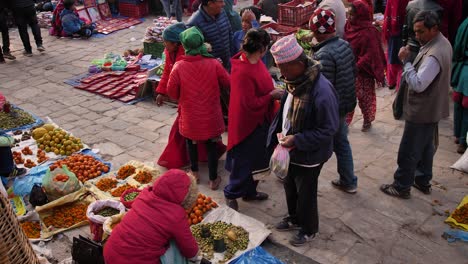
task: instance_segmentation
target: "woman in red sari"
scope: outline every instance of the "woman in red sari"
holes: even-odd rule
[[[265,147],[269,126],[274,114],[274,100],[282,98],[283,90],[275,89],[270,74],[261,59],[266,53],[270,40],[268,33],[262,29],[250,29],[246,34],[243,41],[241,51],[232,58],[231,85],[228,126],[228,151],[225,168],[230,172],[229,183],[224,190],[227,205],[235,210],[238,210],[237,197],[246,200],[264,200],[268,198],[268,194],[256,191],[258,182],[253,179],[253,174],[268,170],[271,151]]]
[[[175,63],[183,58],[185,51],[180,41],[179,34],[186,29],[185,25],[181,22],[179,22],[166,28],[163,33],[163,37],[165,46],[165,61],[163,73],[160,81],[156,89],[157,96],[156,101],[157,106],[161,106],[168,98],[167,93],[167,85],[171,71]],[[168,144],[159,158],[157,164],[163,167],[170,169],[180,168],[189,165],[189,160],[185,138],[180,134],[179,127],[179,114],[178,114],[169,134]],[[200,161],[207,161],[207,152],[204,144],[198,144],[199,157]],[[226,146],[222,142],[218,142],[217,147],[218,158],[223,155],[226,150]],[[198,178],[198,175],[193,175],[197,178]]]
[[[373,121],[375,120],[376,108],[376,102],[375,81],[383,86],[384,80],[384,73],[386,62],[384,53],[382,47],[382,43],[379,31],[373,26],[372,21],[369,15],[369,5],[360,0],[351,3],[348,20],[345,26],[345,38],[350,44],[355,55],[357,71],[356,84],[356,95],[358,99],[358,103],[363,115],[364,123],[363,121],[362,131],[365,132],[369,130]],[[350,124],[353,118],[354,111],[347,115],[347,123]]]

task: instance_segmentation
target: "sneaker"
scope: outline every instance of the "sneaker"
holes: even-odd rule
[[[405,191],[399,190],[392,184],[382,184],[380,188],[381,191],[388,195],[398,197],[404,199],[410,199],[411,197],[409,189],[408,191]]]
[[[295,230],[299,230],[301,228],[295,222],[292,217],[289,216],[285,218],[284,217],[282,221],[277,224],[276,223],[275,229],[282,232],[285,231]]]
[[[413,187],[414,187],[418,190],[427,195],[431,194],[431,186],[430,184],[426,186],[421,184],[419,184],[415,182],[413,185]]]
[[[314,239],[316,235],[315,233],[310,235],[305,234],[303,231],[300,231],[296,234],[295,234],[289,242],[292,245],[298,247],[298,246],[302,246]]]
[[[241,198],[245,201],[256,201],[254,200],[260,201],[268,199],[269,195],[265,193],[261,192],[256,192],[258,193],[254,196],[245,197]]]
[[[347,193],[354,194],[357,192],[357,187],[353,186],[349,186],[344,184],[338,179],[331,181],[333,187],[334,187],[342,191]]]
[[[34,55],[32,54],[34,53],[25,51],[24,50],[23,55],[27,57],[31,57]]]
[[[46,49],[41,45],[40,44],[37,48],[38,51],[40,52],[44,52]]]
[[[232,209],[236,211],[238,211],[238,203],[236,199],[227,199],[226,197],[226,205]]]
[[[10,53],[11,52],[4,52],[3,55],[4,58],[11,60],[15,60],[17,58]]]

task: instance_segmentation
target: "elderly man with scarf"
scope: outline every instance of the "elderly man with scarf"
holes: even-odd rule
[[[295,246],[302,246],[312,239],[318,231],[319,220],[317,202],[317,191],[318,179],[323,164],[331,157],[333,150],[333,138],[339,127],[339,109],[337,95],[332,85],[320,72],[319,63],[306,56],[294,35],[289,35],[277,41],[271,48],[271,52],[287,85],[285,94],[282,99],[280,109],[270,127],[266,146],[279,143],[284,147],[290,148],[290,160],[288,172],[284,182],[288,211],[288,216],[275,226],[278,231],[299,230],[289,242]]]

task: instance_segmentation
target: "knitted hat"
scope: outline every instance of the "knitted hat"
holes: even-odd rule
[[[334,33],[335,31],[335,17],[334,13],[330,10],[326,10],[321,8],[317,8],[314,12],[309,22],[309,26],[311,30],[315,33],[322,34]]]
[[[172,42],[180,42],[180,36],[179,38],[180,33],[186,30],[185,24],[181,22],[168,26],[166,29],[165,28],[162,35],[164,40]]]
[[[296,39],[295,34],[291,34],[280,39],[273,44],[270,51],[276,63],[277,64],[281,64],[285,63],[290,62],[298,58],[304,51],[302,47],[298,43]]]

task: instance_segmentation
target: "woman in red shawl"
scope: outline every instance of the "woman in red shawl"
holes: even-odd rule
[[[159,83],[156,89],[157,96],[156,101],[157,106],[161,106],[165,100],[168,100],[167,91],[167,85],[171,71],[175,63],[183,58],[185,51],[180,41],[179,34],[186,29],[185,25],[181,22],[180,22],[166,28],[163,32],[163,36],[165,47],[164,53],[165,55],[164,69]],[[159,158],[157,162],[158,165],[171,169],[180,168],[189,164],[189,160],[185,138],[180,134],[179,127],[179,119],[180,115],[178,114],[174,122],[169,135],[168,144]],[[198,144],[199,157],[200,161],[207,161],[207,151],[204,144]],[[217,150],[218,158],[223,155],[226,150],[226,147],[220,140],[217,144]],[[198,179],[198,173],[193,171],[193,175]]]
[[[50,35],[60,37],[66,36],[65,35],[62,28],[60,15],[63,10],[65,9],[64,6],[63,0],[60,0],[57,5],[53,12],[53,16],[51,22]]]
[[[358,99],[358,103],[363,115],[364,120],[362,130],[364,132],[369,130],[373,121],[375,120],[376,108],[376,99],[375,84],[376,80],[381,86],[384,82],[384,73],[386,62],[382,47],[381,39],[379,31],[372,25],[372,20],[369,15],[369,5],[359,0],[352,2],[348,20],[345,26],[345,38],[350,44],[355,55],[357,71],[356,86],[356,95]],[[354,113],[353,111],[347,115],[347,124],[351,123]]]
[[[246,200],[264,200],[268,198],[268,194],[256,191],[258,182],[253,180],[253,174],[268,170],[271,151],[265,147],[269,126],[274,113],[274,100],[282,98],[283,90],[275,89],[270,75],[266,67],[261,60],[267,51],[270,40],[268,33],[262,29],[250,29],[244,38],[240,52],[231,59],[232,66],[231,75],[231,87],[228,122],[228,152],[226,160],[226,169],[231,172],[229,182],[224,191],[227,205],[235,210],[238,210],[237,197]]]
[[[359,0],[362,1],[368,5],[368,10],[370,17],[371,20],[373,20],[373,14],[374,9],[373,0]],[[352,3],[356,1],[357,0],[349,0],[348,2],[352,4]]]
[[[402,64],[398,57],[398,53],[403,44],[402,41],[402,29],[405,22],[406,12],[406,7],[409,1],[410,0],[388,0],[385,11],[384,18],[383,30],[382,30],[384,41],[387,41],[388,48],[387,51],[387,82],[390,90],[399,86],[399,81],[402,70]]]

